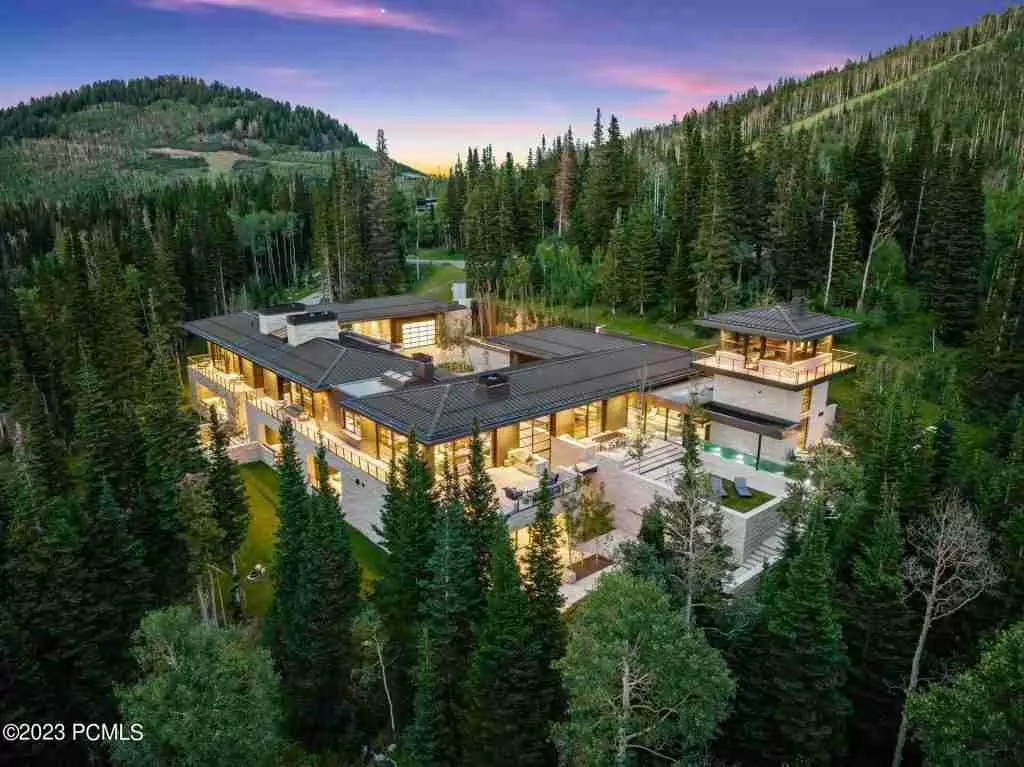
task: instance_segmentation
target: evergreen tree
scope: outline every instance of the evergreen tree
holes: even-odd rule
[[[417,447],[414,435],[410,435],[407,450],[401,461],[401,466],[393,469],[389,479],[381,521],[382,544],[389,553],[381,576],[376,583],[374,596],[389,643],[389,656],[393,658],[390,678],[399,728],[409,720],[413,705],[412,680],[420,636],[417,619],[422,613],[428,579],[428,562],[433,551],[434,529],[439,514],[430,468]]]
[[[468,661],[473,648],[472,622],[480,613],[477,563],[466,519],[461,504],[447,502],[436,525],[434,550],[428,563],[428,580],[420,615],[421,637],[415,674],[414,718],[409,731],[409,750],[419,765],[459,765],[464,745],[472,739],[472,733],[462,731],[465,712],[464,688]]]
[[[626,275],[630,258],[628,240],[622,211],[620,208],[615,215],[615,222],[610,235],[609,241],[600,258],[595,258],[598,264],[598,295],[603,304],[609,307],[613,315],[618,308],[626,304],[627,290]]]
[[[309,507],[307,491],[302,468],[295,444],[294,426],[287,420],[280,429],[280,449],[277,459],[277,470],[279,477],[278,502],[279,524],[276,533],[272,574],[274,586],[274,595],[264,623],[267,643],[281,678],[284,698],[290,708],[291,730],[298,731],[298,719],[294,702],[303,699],[302,681],[306,679],[304,668],[305,615],[302,588],[304,533],[308,526]]]
[[[694,256],[691,264],[697,313],[702,316],[728,305],[731,294],[730,259],[733,245],[732,210],[726,176],[720,164],[716,162],[712,166],[708,180],[698,233],[694,248]]]
[[[872,529],[853,565],[853,581],[843,602],[842,629],[849,650],[850,670],[847,687],[852,707],[851,750],[854,756],[864,760],[885,761],[891,754],[902,704],[901,681],[907,667],[913,646],[912,613],[906,602],[907,596],[903,579],[903,543],[898,516],[890,502],[876,518]]]
[[[866,249],[871,240],[875,222],[873,209],[880,193],[885,179],[885,171],[880,149],[877,128],[872,120],[868,119],[863,124],[858,135],[853,151],[850,168],[850,178],[852,194],[850,202],[855,214],[862,257],[866,257],[867,253]]]
[[[927,279],[929,304],[940,316],[939,332],[943,340],[952,345],[960,345],[973,330],[978,309],[977,284],[977,266],[979,255],[985,251],[984,224],[984,206],[978,169],[966,146],[960,151],[940,189],[936,219],[927,241]]]
[[[228,454],[229,434],[219,421],[216,410],[212,406],[210,410],[211,426],[211,453],[208,472],[209,489],[212,497],[214,514],[218,525],[224,532],[224,548],[222,560],[233,562],[235,555],[245,538],[250,522],[250,513],[243,482],[237,464]]]
[[[782,569],[770,573],[762,591],[763,612],[751,630],[752,635],[741,654],[736,708],[727,738],[745,762],[828,764],[845,751],[848,704],[844,692],[848,664],[832,593],[832,570],[821,513],[815,511],[795,553],[791,550]]]
[[[844,203],[836,224],[835,242],[831,273],[831,282],[829,294],[829,303],[838,306],[851,306],[855,303],[858,291],[858,284],[862,270],[862,264],[859,257],[860,253],[857,241],[857,231],[853,207]]]
[[[550,476],[545,469],[536,494],[536,509],[534,521],[530,527],[530,538],[525,558],[526,591],[529,597],[531,626],[537,647],[538,676],[537,703],[549,722],[557,721],[564,715],[565,699],[560,676],[555,665],[565,652],[565,630],[560,613],[562,602],[560,590],[563,568],[560,551],[563,534],[554,515]]]
[[[294,698],[286,699],[286,709],[301,740],[314,750],[335,749],[352,744],[354,723],[350,689],[354,655],[353,626],[359,607],[360,569],[351,552],[348,534],[337,496],[329,482],[325,447],[320,445],[316,458],[317,480],[315,491],[307,501],[308,511],[301,535],[301,552],[299,598],[302,614],[290,617],[299,624],[300,647],[292,648],[300,653],[294,660],[293,670],[300,676],[287,681],[285,689],[295,694]]]
[[[466,763],[513,767],[549,764],[550,751],[545,739],[550,723],[548,711],[537,700],[545,694],[541,672],[545,657],[534,630],[533,613],[527,596],[522,587],[519,572],[508,534],[503,525],[493,542],[489,560],[490,591],[476,646],[471,658],[468,685],[469,714],[466,732],[472,734],[466,743]]]
[[[479,586],[477,591],[478,599],[481,605],[486,585],[487,562],[492,542],[500,521],[500,504],[498,500],[494,483],[487,473],[483,446],[480,436],[479,427],[476,423],[470,442],[469,469],[464,491],[464,507],[468,525],[468,531],[477,562]],[[453,482],[458,480],[453,475]]]
[[[629,246],[627,259],[623,265],[622,276],[626,285],[630,288],[626,293],[630,307],[642,315],[654,305],[661,294],[661,285],[658,277],[659,265],[659,248],[654,229],[654,224],[649,208],[645,205],[639,204],[632,207],[629,225]]]

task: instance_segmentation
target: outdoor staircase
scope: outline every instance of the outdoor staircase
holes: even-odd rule
[[[738,591],[746,591],[752,588],[763,571],[773,564],[782,556],[785,544],[784,539],[784,530],[780,529],[762,541],[731,574],[730,579],[725,588],[728,593],[734,593]]]

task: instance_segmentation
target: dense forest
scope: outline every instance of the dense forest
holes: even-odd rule
[[[1024,306],[1024,160],[1021,149],[1024,13],[1017,9],[843,68],[745,95],[628,136],[598,111],[588,142],[569,132],[534,150],[524,165],[474,147],[450,170],[435,218],[416,219],[381,136],[370,168],[339,151],[320,180],[297,173],[261,172],[133,190],[83,189],[61,204],[34,196],[0,202],[0,409],[6,416],[0,459],[0,708],[15,721],[124,721],[142,723],[146,738],[105,747],[77,742],[6,748],[0,762],[160,764],[636,765],[933,764],[1024,764],[1024,400],[1024,348],[1018,338]],[[751,595],[726,595],[730,561],[692,427],[686,429],[674,493],[645,510],[640,538],[625,547],[620,570],[568,613],[560,614],[559,528],[543,491],[525,552],[513,553],[476,439],[467,478],[445,473],[436,491],[429,464],[413,447],[392,469],[381,527],[389,556],[377,582],[362,583],[343,525],[344,505],[324,480],[307,489],[289,428],[282,429],[272,606],[260,624],[240,612],[233,558],[249,521],[244,492],[215,415],[201,448],[197,420],[182,407],[179,322],[317,288],[337,299],[401,291],[414,232],[465,254],[467,277],[481,300],[558,315],[582,306],[679,326],[706,312],[805,295],[816,307],[860,319],[867,349],[831,444],[791,472],[785,553]]]

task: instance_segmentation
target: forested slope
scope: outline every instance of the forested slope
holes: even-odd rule
[[[122,81],[99,82],[0,111],[0,199],[26,199],[37,196],[60,200],[91,191],[141,192],[183,178],[259,173],[262,169],[320,177],[326,174],[331,153],[341,152],[357,163],[373,164],[373,153],[347,125],[321,111],[269,99],[252,90],[177,75]]]

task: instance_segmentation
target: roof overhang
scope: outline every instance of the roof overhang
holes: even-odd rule
[[[712,422],[730,426],[746,431],[753,432],[776,439],[783,439],[787,433],[799,427],[799,423],[766,415],[745,409],[717,402],[709,402],[703,408]]]

